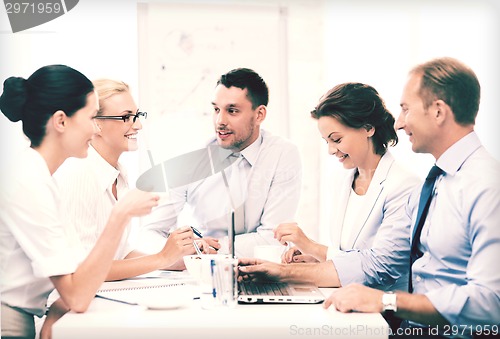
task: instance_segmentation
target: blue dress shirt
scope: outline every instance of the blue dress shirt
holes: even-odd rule
[[[436,179],[434,194],[427,218],[422,230],[420,249],[424,255],[413,264],[413,279],[414,293],[426,295],[437,310],[452,325],[472,326],[489,324],[495,325],[500,323],[500,271],[498,263],[500,256],[500,169],[499,162],[492,157],[481,144],[474,131],[452,145],[435,163],[446,173]],[[411,197],[412,204],[418,204],[418,192]],[[416,208],[414,208],[412,221],[416,216]]]

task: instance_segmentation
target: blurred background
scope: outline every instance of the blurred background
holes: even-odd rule
[[[329,222],[332,190],[331,179],[342,167],[328,155],[326,146],[309,114],[324,93],[338,83],[349,81],[364,82],[376,88],[395,117],[399,115],[399,100],[408,71],[416,64],[439,56],[450,56],[462,60],[476,72],[482,85],[482,96],[476,129],[483,143],[496,158],[500,160],[500,149],[498,145],[500,70],[500,5],[494,0],[419,0],[411,1],[389,0],[229,0],[224,1],[122,0],[80,1],[77,6],[63,16],[37,27],[13,34],[5,10],[0,10],[0,82],[11,76],[27,77],[41,66],[60,63],[74,67],[92,79],[107,77],[122,80],[128,83],[140,109],[149,113],[140,136],[141,151],[124,154],[122,161],[127,167],[132,181],[151,166],[145,150],[151,150],[154,161],[158,162],[201,147],[213,136],[211,113],[212,96],[218,76],[236,67],[250,67],[262,76],[270,88],[270,104],[263,128],[292,140],[300,148],[303,164],[303,188],[297,220],[306,232],[315,239],[323,240]],[[7,163],[26,142],[19,122],[14,124],[1,115],[0,122],[2,164]],[[392,151],[423,178],[434,161],[430,155],[414,154],[405,134],[400,132],[400,142]]]

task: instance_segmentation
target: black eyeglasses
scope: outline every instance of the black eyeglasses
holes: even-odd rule
[[[138,110],[136,114],[128,114],[121,116],[96,116],[93,118],[98,119],[118,120],[123,120],[124,123],[126,123],[130,121],[130,118],[133,118],[133,123],[135,123],[138,118],[141,117],[147,118],[147,112],[140,112]]]

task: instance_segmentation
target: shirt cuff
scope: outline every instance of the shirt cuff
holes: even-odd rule
[[[441,315],[451,324],[455,324],[466,325],[461,323],[461,314],[469,297],[462,291],[464,290],[455,285],[450,285],[445,287],[432,290],[426,293],[425,294],[432,304]],[[450,302],[451,299],[454,302]]]
[[[345,286],[352,283],[356,283],[365,284],[365,275],[362,268],[361,258],[357,255],[349,255],[349,252],[337,251],[332,260],[336,269],[337,273],[341,286]]]
[[[334,257],[341,254],[343,252],[339,250],[334,248],[334,247],[329,246],[327,249],[327,253],[326,258],[327,262],[329,260],[333,260]]]

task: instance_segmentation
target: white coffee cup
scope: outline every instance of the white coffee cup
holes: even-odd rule
[[[286,249],[286,247],[281,245],[260,245],[254,247],[254,257],[256,258],[265,260],[277,263],[281,263],[281,257],[284,252]]]

